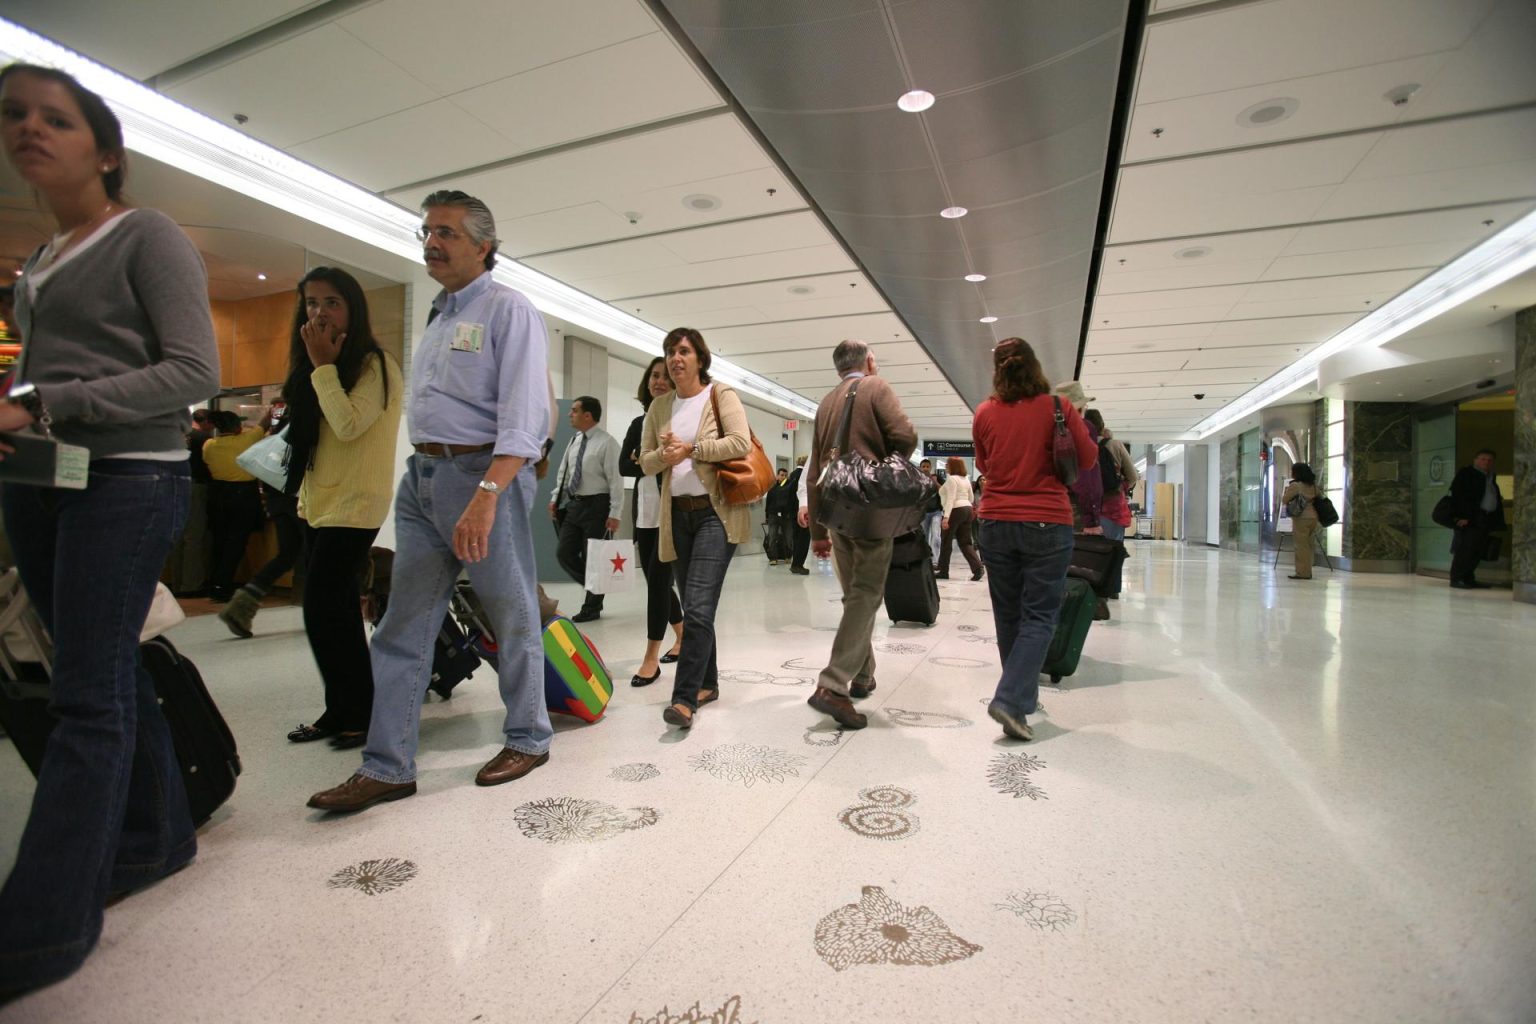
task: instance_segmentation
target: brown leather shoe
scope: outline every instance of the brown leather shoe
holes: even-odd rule
[[[313,795],[306,804],[311,808],[332,812],[354,812],[363,810],[378,803],[405,798],[418,792],[416,781],[399,784],[383,782],[359,774],[355,774],[340,785]]]
[[[719,694],[718,690],[710,689],[703,689],[698,691],[696,703],[698,707],[714,702],[719,699]]]
[[[847,696],[836,693],[824,687],[818,687],[807,702],[810,707],[832,718],[845,729],[855,730],[864,728],[867,724],[867,717],[856,710]]]
[[[868,697],[877,687],[877,682],[873,679],[863,680],[865,681],[853,680],[850,686],[850,694],[852,698],[861,699]]]
[[[548,752],[536,755],[517,751],[510,748],[504,748],[479,770],[475,779],[476,784],[482,786],[492,786],[516,780],[526,775],[549,760]]]

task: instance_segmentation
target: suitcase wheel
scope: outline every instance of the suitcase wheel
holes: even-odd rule
[[[1055,685],[1059,684],[1062,678],[1062,675],[1052,673],[1051,678],[1051,683]]]

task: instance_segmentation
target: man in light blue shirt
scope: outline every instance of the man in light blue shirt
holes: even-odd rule
[[[439,191],[424,199],[421,234],[428,274],[442,286],[413,359],[406,415],[413,449],[397,497],[393,587],[387,611],[372,639],[371,658],[375,689],[370,728],[361,769],[343,784],[312,796],[308,806],[327,811],[354,811],[415,794],[420,709],[432,668],[434,644],[458,576],[465,570],[491,621],[499,649],[499,689],[505,706],[504,747],[476,776],[477,785],[494,785],[520,778],[547,761],[552,729],[544,700],[544,671],[530,515],[536,483],[535,469],[550,423],[546,324],[526,297],[491,278],[497,244],[493,216],[481,201],[458,191]]]

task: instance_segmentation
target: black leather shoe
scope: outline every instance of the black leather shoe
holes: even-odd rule
[[[661,670],[658,668],[654,674],[648,677],[637,674],[632,676],[631,685],[635,687],[641,687],[649,685],[656,682],[661,677]]]
[[[673,653],[669,652],[659,657],[659,664],[669,664],[676,663],[680,657],[680,653]]]
[[[801,575],[809,575],[810,573],[808,569],[802,566],[799,567],[791,566],[790,571],[792,574]]]
[[[334,749],[341,750],[352,749],[364,746],[367,740],[367,732],[362,730],[357,732],[341,732],[332,737],[329,744]]]
[[[287,734],[287,740],[296,743],[303,743],[312,742],[331,737],[336,735],[336,730],[306,725],[301,725]]]
[[[572,617],[571,621],[578,623],[584,623],[597,620],[601,617],[601,611],[595,610],[583,609]]]

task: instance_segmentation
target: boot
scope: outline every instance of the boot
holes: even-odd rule
[[[253,621],[260,608],[261,593],[248,584],[236,591],[222,610],[218,613],[218,617],[236,637],[249,638],[253,636],[252,627]]]
[[[1111,618],[1110,610],[1106,599],[1101,597],[1097,599],[1095,613],[1093,619],[1095,621],[1103,621]]]

